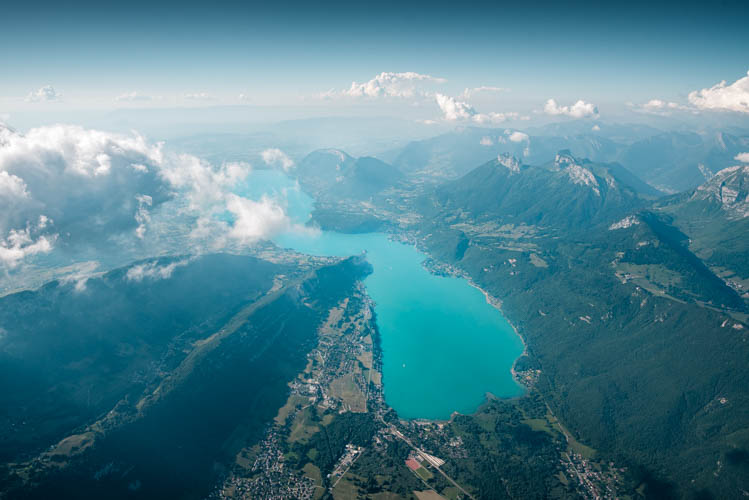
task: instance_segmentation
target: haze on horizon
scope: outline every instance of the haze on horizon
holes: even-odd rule
[[[743,2],[724,2],[714,5],[697,2],[620,2],[591,6],[584,2],[519,4],[513,2],[479,3],[457,6],[444,2],[383,3],[374,8],[338,2],[317,5],[289,2],[264,4],[225,2],[220,4],[139,2],[110,6],[78,1],[65,5],[49,2],[7,5],[0,23],[0,120],[24,128],[53,121],[77,123],[115,111],[204,107],[205,119],[218,121],[232,113],[225,108],[247,106],[248,121],[305,118],[320,116],[395,116],[426,124],[524,125],[561,119],[599,117],[604,120],[652,121],[666,116],[711,121],[717,112],[723,121],[745,124],[749,41],[746,32],[747,5]]]

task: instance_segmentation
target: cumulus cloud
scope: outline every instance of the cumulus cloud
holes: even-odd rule
[[[489,147],[493,145],[494,143],[492,137],[488,136],[483,136],[480,140],[480,145]]]
[[[144,102],[153,100],[152,96],[141,94],[135,91],[130,91],[132,92],[127,92],[120,95],[115,98],[115,101],[120,102]]]
[[[129,268],[126,274],[126,279],[130,281],[139,282],[143,281],[144,279],[157,280],[170,278],[176,268],[186,266],[190,261],[190,259],[184,259],[160,266],[158,262],[151,262],[143,264],[138,264]]]
[[[240,93],[239,95],[238,93],[238,100],[243,101],[248,101],[250,100],[250,96],[249,95],[244,93]]]
[[[675,102],[658,99],[652,99],[641,105],[638,105],[630,103],[626,104],[636,112],[656,115],[665,116],[671,115],[673,111],[690,111],[695,112],[695,109]]]
[[[518,143],[523,142],[529,141],[529,139],[530,139],[528,135],[522,132],[518,131],[513,131],[508,135],[508,139],[512,142]]]
[[[32,129],[23,135],[6,128],[0,128],[0,235],[6,234],[9,230],[22,227],[42,214],[55,220],[56,229],[72,242],[84,232],[87,239],[100,239],[138,224],[135,218],[138,208],[137,194],[149,195],[156,205],[169,198],[168,188],[158,176],[158,167],[165,161],[160,145],[149,145],[143,137],[137,135],[127,136],[89,130],[73,126],[59,125]],[[152,166],[152,171],[139,171],[132,164]]]
[[[45,253],[49,253],[53,247],[53,243],[57,236],[55,235],[41,235],[35,234],[45,229],[49,222],[48,217],[41,215],[35,225],[29,224],[23,229],[11,229],[6,237],[0,240],[0,262],[9,268],[13,268],[17,266],[19,262],[30,256]]]
[[[188,100],[199,101],[212,101],[217,99],[212,95],[205,92],[199,92],[197,93],[188,93],[184,95],[184,98]]]
[[[598,110],[596,106],[580,99],[571,106],[561,106],[553,99],[548,99],[545,104],[544,109],[544,113],[551,115],[560,115],[569,116],[573,118],[581,118],[598,115]]]
[[[690,103],[700,109],[711,110],[722,110],[749,113],[749,71],[746,76],[739,79],[730,85],[724,80],[712,87],[694,91],[688,94],[688,99]]]
[[[153,199],[150,195],[136,195],[135,198],[138,202],[138,208],[134,217],[138,225],[135,230],[135,234],[139,239],[143,239],[145,235],[147,225],[151,220],[149,209],[153,204]]]
[[[251,174],[251,165],[244,163],[227,163],[217,167],[194,156],[164,153],[163,143],[151,143],[138,134],[123,135],[63,125],[31,129],[24,135],[0,125],[0,263],[12,268],[27,257],[52,251],[53,245],[74,253],[76,248],[114,248],[126,240],[134,244],[167,235],[183,234],[186,239],[199,229],[218,241],[246,244],[269,235],[285,221],[282,203],[268,199],[253,202],[233,194]],[[284,165],[282,156],[274,159]],[[151,226],[160,229],[151,233]]]
[[[435,99],[443,114],[443,119],[447,121],[472,121],[480,124],[491,123],[500,123],[507,120],[520,118],[519,113],[498,113],[494,112],[488,113],[480,113],[472,106],[464,101],[460,101],[452,97],[437,93]]]
[[[4,201],[9,201],[15,199],[19,199],[28,198],[29,196],[25,182],[19,177],[4,171],[0,171],[0,198]]]
[[[229,194],[226,209],[234,215],[234,223],[228,235],[245,244],[250,243],[271,234],[281,231],[289,226],[289,220],[283,208],[275,201],[265,196],[258,201],[243,198],[234,194]]]
[[[75,291],[77,292],[81,292],[85,291],[87,282],[90,278],[104,274],[103,272],[96,272],[100,264],[98,261],[87,261],[74,264],[66,268],[67,274],[62,275],[59,279],[60,284],[68,284],[72,283]]]
[[[470,88],[466,88],[463,93],[461,97],[466,100],[478,94],[483,93],[497,93],[504,92],[510,90],[505,88],[492,86],[479,86],[481,87]]]
[[[51,85],[47,85],[42,87],[35,91],[30,92],[27,96],[26,99],[27,102],[45,102],[58,101],[62,99],[62,94],[58,93]]]
[[[745,163],[749,163],[749,152],[744,152],[736,155],[734,159],[740,162]]]
[[[283,170],[287,172],[294,166],[294,162],[282,151],[276,148],[265,149],[261,154],[262,158],[266,165],[273,166],[280,166]]]
[[[435,96],[437,103],[443,113],[445,120],[452,121],[470,119],[478,114],[476,110],[472,106],[467,103],[445,95],[437,93]]]
[[[413,97],[419,95],[425,95],[428,93],[421,87],[425,84],[432,84],[445,83],[445,79],[431,76],[414,72],[404,72],[400,73],[388,72],[383,72],[364,83],[354,82],[353,81],[349,89],[342,91],[343,95],[354,97]],[[330,96],[336,93],[331,91],[325,94]]]

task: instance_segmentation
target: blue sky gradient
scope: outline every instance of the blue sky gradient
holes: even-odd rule
[[[28,103],[28,94],[48,84],[63,96],[55,105],[61,109],[107,109],[126,106],[159,107],[228,104],[279,105],[319,104],[314,99],[327,90],[348,88],[352,81],[363,82],[384,71],[421,73],[447,79],[439,91],[454,96],[469,87],[494,86],[511,89],[492,98],[497,111],[534,112],[550,97],[569,104],[580,98],[611,109],[656,98],[686,103],[688,93],[726,80],[730,83],[745,76],[749,67],[749,9],[746,2],[626,2],[591,5],[582,2],[478,3],[416,2],[405,6],[394,2],[317,4],[297,2],[250,3],[136,2],[111,6],[90,2],[67,4],[47,2],[6,5],[0,21],[0,111],[37,110],[48,103]],[[117,102],[115,97],[129,93],[153,98]]]

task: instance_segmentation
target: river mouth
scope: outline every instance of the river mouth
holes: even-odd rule
[[[486,399],[488,393],[500,398],[518,396],[524,392],[512,375],[512,366],[523,351],[522,341],[500,311],[488,303],[483,292],[462,278],[441,276],[430,273],[423,265],[426,256],[413,247],[390,239],[384,233],[345,234],[328,231],[306,231],[293,229],[273,238],[277,245],[313,255],[344,256],[360,254],[365,251],[374,271],[365,281],[367,292],[374,301],[382,354],[382,369],[385,401],[404,419],[448,420],[454,412],[465,414],[473,413]],[[295,223],[302,224],[308,220],[314,201],[296,188],[295,181],[278,171],[259,171],[250,176],[254,193],[284,192],[288,201],[287,212]]]

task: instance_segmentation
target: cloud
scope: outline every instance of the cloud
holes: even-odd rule
[[[247,180],[252,170],[248,163],[227,163],[216,167],[194,156],[164,153],[163,143],[151,143],[138,134],[120,135],[66,125],[33,128],[23,135],[0,125],[0,262],[10,269],[27,257],[58,250],[79,256],[81,248],[118,252],[123,245],[159,244],[161,238],[180,238],[180,244],[201,244],[191,239],[191,235],[207,234],[221,244],[248,244],[255,240],[268,237],[284,220],[283,202],[269,199],[253,202],[235,194]],[[284,166],[283,156],[276,159]],[[227,222],[227,214],[234,219]]]
[[[443,119],[447,121],[472,121],[480,124],[491,123],[499,123],[508,120],[521,118],[518,113],[480,113],[472,106],[464,101],[460,101],[452,97],[437,93],[435,97],[437,103],[443,113]]]
[[[73,287],[76,292],[82,292],[86,290],[86,286],[88,279],[105,273],[101,271],[97,272],[97,270],[100,264],[98,261],[87,261],[74,264],[66,268],[67,274],[62,275],[59,279],[60,284],[68,284],[73,283]]]
[[[601,130],[599,125],[597,124],[596,124],[590,129],[593,131],[599,131]]]
[[[443,113],[445,120],[452,121],[470,119],[478,114],[476,110],[472,106],[467,103],[445,95],[437,93],[435,96],[437,103]]]
[[[518,143],[523,142],[531,140],[530,139],[528,135],[522,132],[518,131],[514,131],[510,133],[508,138],[512,142]]]
[[[146,231],[147,225],[151,220],[149,209],[153,204],[153,198],[151,196],[142,194],[134,196],[138,203],[138,208],[134,217],[138,225],[135,230],[135,234],[139,239],[143,239]]]
[[[412,72],[395,73],[391,72],[383,72],[364,83],[352,82],[350,88],[341,92],[342,95],[354,97],[410,97],[428,95],[421,87],[425,84],[434,84],[445,83],[445,79],[423,74]],[[335,95],[336,91],[329,91],[322,95],[329,97]]]
[[[30,92],[27,96],[26,99],[27,102],[47,102],[58,101],[62,99],[62,94],[58,93],[51,85],[47,85],[42,87],[35,91]]]
[[[662,99],[652,99],[641,105],[637,105],[630,103],[626,104],[636,112],[664,116],[670,116],[673,111],[689,111],[696,112],[695,109],[675,102],[660,100]]]
[[[277,202],[265,196],[258,201],[243,198],[232,193],[228,197],[226,208],[234,217],[234,223],[228,235],[244,244],[253,242],[268,235],[275,234],[289,227],[290,222],[283,209]]]
[[[28,198],[29,196],[25,182],[19,177],[4,171],[0,171],[0,199],[5,201],[14,199]]]
[[[480,140],[480,145],[485,146],[492,146],[494,143],[493,139],[489,136],[483,136]]]
[[[466,88],[461,96],[464,99],[469,99],[477,94],[482,93],[497,93],[509,91],[509,89],[500,87],[490,86],[479,86],[481,87],[470,88]]]
[[[184,95],[184,98],[188,100],[201,101],[212,101],[216,100],[216,97],[212,95],[205,92],[199,92],[197,93],[188,93]]]
[[[656,99],[652,99],[646,103],[642,107],[645,109],[651,110],[672,109],[676,109],[680,107],[679,103],[671,102],[667,102],[662,100]]]
[[[58,125],[31,129],[25,135],[0,126],[0,237],[43,215],[54,220],[56,228],[68,243],[73,243],[84,234],[86,240],[99,240],[137,225],[138,202],[135,195],[149,195],[156,206],[170,198],[170,189],[159,176],[159,168],[165,161],[160,145],[149,145],[143,137],[137,135],[127,136],[89,130],[73,126]],[[140,165],[146,168],[145,173],[132,165]]]
[[[248,101],[251,99],[250,96],[244,93],[240,93],[238,96],[238,100],[243,101]]]
[[[276,148],[265,149],[261,154],[263,161],[270,166],[280,166],[283,170],[287,172],[294,166],[294,162],[282,151]]]
[[[129,281],[140,282],[145,279],[156,280],[170,278],[176,268],[186,266],[190,261],[190,259],[182,259],[184,260],[177,261],[164,265],[159,265],[158,262],[151,262],[143,264],[138,264],[129,268],[126,274],[126,279]]]
[[[140,94],[135,91],[131,92],[127,92],[116,97],[114,101],[121,102],[142,102],[154,100],[152,96]]]
[[[745,163],[749,163],[749,152],[744,152],[736,155],[734,159],[740,162]]]
[[[707,110],[722,110],[749,113],[749,71],[746,76],[727,86],[725,79],[712,87],[694,91],[689,93],[688,98],[690,103],[700,109]]]
[[[53,243],[57,236],[55,235],[40,235],[34,234],[46,228],[49,221],[45,216],[40,216],[36,225],[27,224],[26,228],[21,230],[17,229],[11,229],[8,233],[7,237],[0,239],[0,262],[9,268],[13,268],[17,266],[19,262],[30,256],[43,253],[49,253],[53,247]]]
[[[553,99],[548,99],[545,104],[544,109],[544,113],[551,115],[560,115],[569,116],[573,118],[581,118],[598,115],[598,110],[595,105],[579,100],[571,106],[561,106]]]

